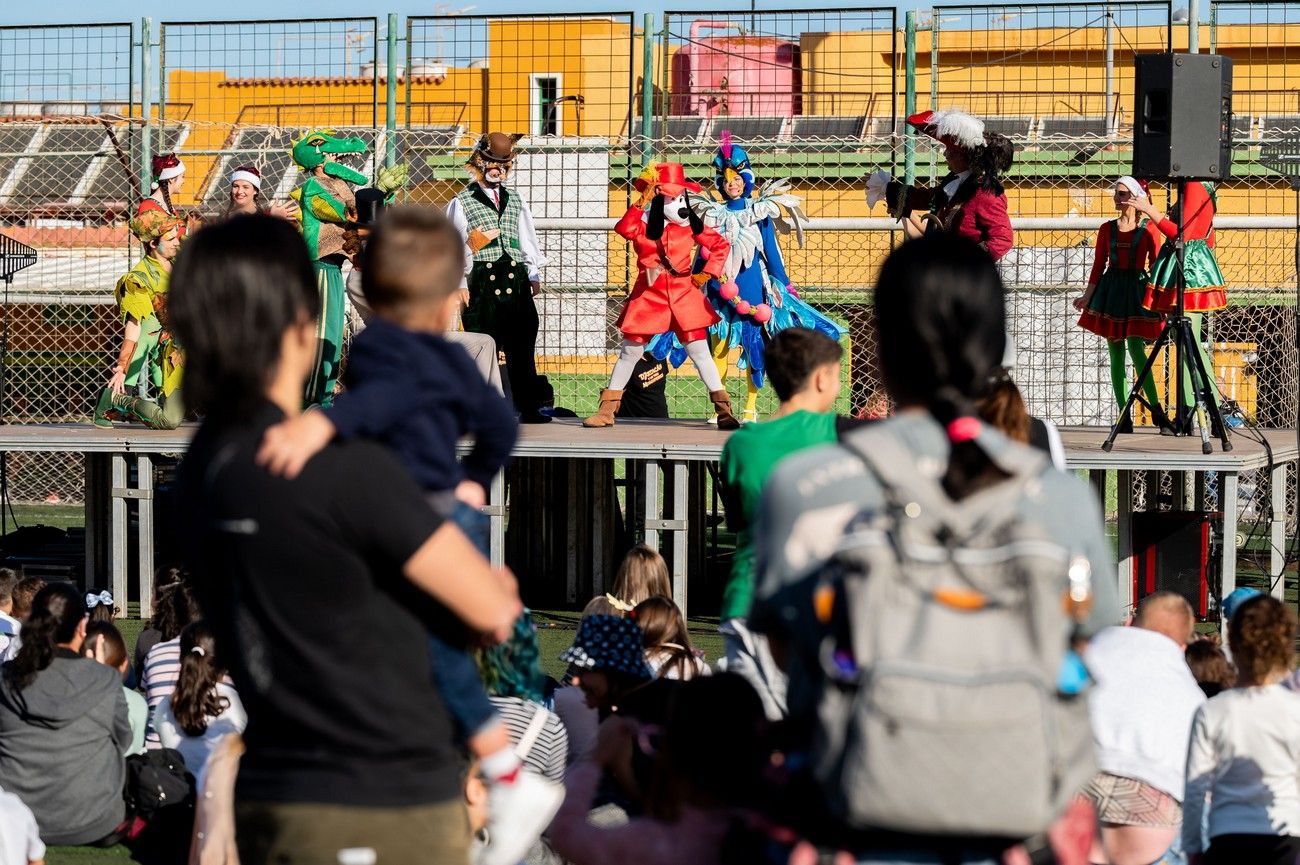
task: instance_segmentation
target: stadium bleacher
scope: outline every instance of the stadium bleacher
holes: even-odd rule
[[[436,180],[434,172],[427,162],[428,157],[450,154],[460,145],[466,131],[464,126],[459,125],[420,126],[401,130],[397,136],[397,162],[407,164],[409,172],[409,182],[412,186]]]

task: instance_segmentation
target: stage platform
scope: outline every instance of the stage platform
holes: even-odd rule
[[[138,551],[142,615],[148,615],[153,569],[153,457],[162,454],[183,454],[196,427],[188,424],[175,431],[154,431],[123,425],[107,431],[88,424],[0,425],[0,452],[79,452],[86,455],[87,499],[87,581],[92,584],[107,570],[115,596],[127,597],[129,523],[128,500],[138,500]],[[643,472],[646,543],[657,544],[662,531],[674,545],[674,598],[686,610],[687,463],[717,460],[728,434],[700,420],[622,420],[613,428],[588,430],[575,419],[558,419],[547,425],[523,425],[514,455],[537,458],[644,461],[658,463],[671,478],[672,500],[661,502],[662,479],[659,472]],[[1109,429],[1100,427],[1062,427],[1068,467],[1087,471],[1104,502],[1108,474],[1114,472],[1118,499],[1118,582],[1121,600],[1132,604],[1132,472],[1167,470],[1186,473],[1218,473],[1224,538],[1236,540],[1238,520],[1238,483],[1241,472],[1270,468],[1270,449],[1242,434],[1232,436],[1233,450],[1202,455],[1199,437],[1166,438],[1147,428],[1119,437],[1111,453],[1100,449]],[[1300,460],[1295,430],[1260,430],[1271,450],[1273,522],[1270,528],[1274,574],[1281,570],[1286,542],[1286,468]],[[499,476],[490,489],[491,551],[495,562],[503,559],[506,512],[505,484]],[[1222,551],[1222,591],[1226,595],[1235,585],[1237,543],[1225,542]],[[128,459],[137,460],[137,485],[129,485]],[[108,514],[99,513],[101,501],[108,501]],[[1280,580],[1274,594],[1282,595]]]

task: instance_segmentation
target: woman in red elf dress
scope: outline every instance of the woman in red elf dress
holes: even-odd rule
[[[601,392],[599,410],[583,422],[586,427],[612,427],[625,388],[650,339],[662,333],[675,332],[707,388],[718,418],[718,428],[725,431],[740,427],[731,410],[730,399],[711,356],[707,339],[709,327],[720,320],[702,290],[710,279],[721,279],[730,244],[714,230],[705,226],[688,205],[687,193],[700,193],[701,185],[686,180],[681,163],[662,163],[647,168],[633,184],[640,196],[615,226],[616,233],[631,242],[638,261],[638,278],[617,322],[625,338],[607,388]],[[706,251],[701,271],[692,274],[697,248]]]
[[[186,166],[175,153],[166,153],[152,157],[151,170],[152,179],[149,197],[144,198],[138,205],[136,212],[137,217],[150,210],[161,212],[169,216],[184,220],[179,232],[179,237],[184,238],[188,232],[196,231],[200,221],[197,216],[180,212],[173,204],[173,196],[177,195],[184,186]]]

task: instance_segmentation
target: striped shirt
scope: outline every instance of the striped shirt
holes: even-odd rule
[[[538,704],[515,697],[489,696],[498,714],[506,727],[512,742],[518,743],[527,731],[537,712],[544,712],[547,717],[541,732],[528,754],[520,757],[526,768],[558,783],[563,783],[568,751],[568,741],[565,728],[558,716]]]
[[[174,690],[178,679],[181,666],[180,651],[180,638],[157,643],[146,655],[140,680],[149,709],[149,721],[146,731],[145,747],[148,751],[162,747],[154,724],[154,716],[158,707]]]

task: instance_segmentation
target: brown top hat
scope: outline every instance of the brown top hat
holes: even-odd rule
[[[514,145],[523,136],[519,134],[509,134],[496,132],[482,134],[475,147],[471,158],[477,157],[489,162],[505,163],[511,161],[515,156]]]

